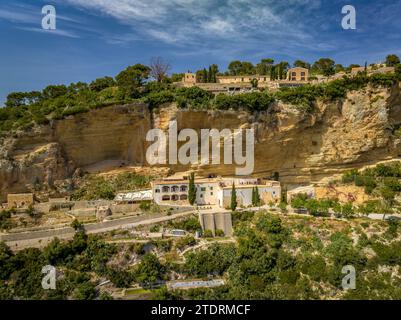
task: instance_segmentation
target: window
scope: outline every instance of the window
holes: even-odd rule
[[[210,192],[210,195],[213,196],[213,192]]]
[[[305,77],[301,77],[301,81],[305,81]]]
[[[210,187],[210,190],[213,190],[213,187]]]
[[[206,188],[205,187],[201,187],[201,191],[206,191]]]
[[[296,72],[292,72],[292,76],[296,76]]]
[[[200,198],[203,198],[203,194],[200,194]]]
[[[305,72],[301,72],[301,76],[305,76]]]
[[[156,189],[155,192],[156,193],[160,193],[160,189]]]

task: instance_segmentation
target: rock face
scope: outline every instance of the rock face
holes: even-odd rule
[[[245,111],[206,111],[178,110],[174,104],[164,106],[156,112],[150,112],[145,105],[112,106],[73,116],[63,120],[54,121],[51,125],[19,133],[0,141],[0,196],[3,201],[7,193],[32,191],[36,188],[46,189],[56,189],[66,193],[70,187],[68,180],[77,169],[101,171],[105,168],[105,164],[116,166],[137,165],[148,166],[145,155],[149,144],[146,140],[146,133],[153,128],[167,130],[169,121],[177,120],[178,130],[189,128],[197,130],[210,128],[221,129],[255,128],[255,163],[254,174],[258,176],[269,176],[278,171],[281,182],[291,184],[316,182],[323,178],[340,173],[351,168],[357,168],[384,160],[395,158],[401,155],[401,141],[396,139],[393,134],[393,128],[401,123],[401,109],[400,88],[395,86],[390,89],[381,89],[367,88],[359,91],[349,92],[345,100],[334,102],[319,101],[316,106],[316,111],[311,115],[305,115],[295,106],[279,103],[266,112],[249,113]],[[177,172],[192,169],[197,170],[199,175],[215,174],[222,175],[234,175],[235,165],[196,165],[191,166],[175,165],[170,168]]]

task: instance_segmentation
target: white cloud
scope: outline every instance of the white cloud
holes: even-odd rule
[[[59,29],[53,30],[45,30],[41,28],[33,27],[17,27],[17,29],[34,32],[44,33],[49,35],[66,36],[64,37],[75,38],[79,38],[81,37],[74,32]]]
[[[235,38],[237,43],[244,41],[254,41],[256,36],[264,36],[270,40],[283,34],[287,37],[303,40],[307,38],[303,29],[302,18],[297,11],[293,10],[295,6],[303,6],[307,9],[318,6],[320,0],[283,0],[279,1],[267,0],[173,0],[115,0],[65,0],[72,5],[88,9],[115,18],[121,23],[130,26],[135,33],[145,39],[149,36],[162,41],[178,45],[201,44],[209,40],[231,40]]]

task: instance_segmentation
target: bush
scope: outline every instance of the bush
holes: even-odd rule
[[[260,111],[264,111],[268,110],[271,105],[274,101],[274,97],[266,93],[254,92],[250,93],[246,93],[239,95],[229,95],[221,94],[217,95],[213,103],[213,108],[220,110],[227,110],[232,109],[237,110],[241,109],[251,111],[249,112]]]
[[[198,87],[192,87],[188,88],[181,88],[176,91],[175,98],[179,108],[187,108],[191,107],[195,109],[207,109],[213,96],[213,94]]]

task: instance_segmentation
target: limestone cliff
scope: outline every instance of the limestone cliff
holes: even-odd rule
[[[266,112],[249,113],[245,111],[204,111],[180,110],[173,104],[167,105],[151,113],[145,105],[112,106],[54,121],[49,125],[17,133],[0,141],[0,194],[2,201],[8,192],[22,192],[38,189],[68,192],[74,185],[70,179],[78,168],[101,171],[108,166],[147,165],[145,155],[148,144],[145,140],[148,129],[155,128],[166,130],[170,120],[177,119],[178,129],[191,128],[198,130],[205,128],[223,129],[254,128],[256,133],[255,160],[255,174],[259,176],[268,176],[278,171],[281,182],[293,184],[313,182],[351,168],[357,168],[383,160],[395,158],[401,155],[401,141],[393,135],[393,129],[401,123],[401,109],[400,88],[396,85],[390,89],[376,89],[368,87],[362,90],[348,93],[347,98],[340,101],[330,102],[319,101],[316,106],[316,111],[311,115],[305,115],[297,107],[279,102]],[[199,175],[211,174],[230,175],[234,174],[234,166],[204,166],[194,165],[191,169],[197,170]],[[177,165],[170,168],[176,172],[190,169],[192,167]]]

